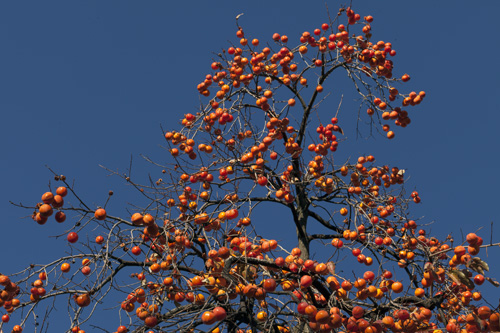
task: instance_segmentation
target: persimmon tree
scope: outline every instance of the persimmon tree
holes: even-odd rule
[[[0,275],[3,331],[21,332],[28,323],[51,313],[46,311],[58,299],[66,299],[69,315],[68,332],[83,332],[87,329],[120,332],[386,332],[487,332],[500,330],[498,308],[484,301],[479,287],[485,280],[497,287],[498,283],[488,276],[488,264],[479,256],[482,248],[498,244],[483,244],[483,239],[472,231],[462,240],[428,234],[421,221],[411,218],[410,208],[421,200],[417,191],[406,192],[404,170],[379,162],[372,154],[353,158],[336,152],[347,137],[358,133],[344,133],[342,126],[351,120],[358,131],[393,139],[396,131],[410,126],[410,116],[426,96],[404,88],[410,76],[396,66],[396,52],[391,44],[372,36],[372,16],[362,16],[350,8],[342,8],[314,31],[291,37],[274,33],[267,42],[246,35],[237,20],[236,41],[217,55],[197,86],[202,102],[198,112],[183,114],[179,124],[162,133],[169,161],[164,164],[153,161],[160,175],[146,184],[138,184],[129,173],[114,173],[137,190],[142,204],[127,205],[129,216],[119,216],[106,207],[113,193],[101,207],[91,206],[63,175],[54,174],[57,185],[31,200],[33,205],[16,204],[32,211],[34,222],[55,229],[51,222],[65,223],[71,252],[49,263],[31,265],[19,273]],[[275,205],[288,213],[273,224],[296,231],[296,248],[287,248],[278,240],[266,238],[266,215],[258,212]],[[103,323],[92,321],[97,312],[113,305],[119,299],[116,316]],[[358,104],[345,106],[343,95],[355,91]],[[338,100],[338,109],[323,108],[325,98]],[[333,91],[326,88],[329,82],[339,82]]]

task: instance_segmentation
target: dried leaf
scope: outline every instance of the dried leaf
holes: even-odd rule
[[[475,257],[471,260],[476,263],[486,271],[489,271],[489,266],[486,262],[482,260],[478,257]]]
[[[485,321],[481,320],[477,317],[475,315],[476,322],[478,325],[480,329],[480,332],[484,332],[486,327],[485,325]]]
[[[489,267],[487,263],[482,260],[478,257],[474,257],[466,266],[477,272],[483,275],[484,275],[484,271],[489,271]]]
[[[470,262],[468,266],[467,264],[467,267],[479,273],[480,274],[484,275],[484,271],[481,266],[476,265],[475,263],[471,262],[471,264]]]
[[[463,284],[472,289],[474,288],[474,284],[464,273],[464,272],[457,270],[450,270],[448,273],[448,275],[452,280],[458,284]]]
[[[474,284],[469,278],[465,277],[463,278],[461,278],[460,281],[470,289],[473,289],[474,288]]]
[[[250,266],[249,264],[243,272],[242,276],[247,280],[250,282],[254,282],[256,277],[257,268],[254,266]]]
[[[330,274],[334,275],[335,274],[335,270],[336,266],[335,263],[331,262],[327,262],[327,264],[326,265],[328,270]]]
[[[486,280],[496,287],[499,287],[500,285],[500,283],[498,281],[491,279],[493,278],[485,277]]]
[[[448,270],[448,275],[451,279],[454,282],[458,284],[460,283],[459,276],[458,278],[459,271],[455,270],[450,270],[449,272]]]
[[[245,270],[245,265],[241,263],[238,263],[237,266],[237,272],[239,275],[243,275],[243,274]]]
[[[426,264],[425,262],[424,269],[426,271],[431,271],[432,269],[432,272],[435,268],[433,264],[429,262],[427,262]]]
[[[460,281],[465,285],[471,289],[473,289],[475,286],[473,282],[473,281],[468,277],[473,275],[467,270],[467,269],[462,269],[461,272],[462,274],[460,278]]]

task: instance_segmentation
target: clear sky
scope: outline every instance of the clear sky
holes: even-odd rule
[[[141,160],[140,153],[161,161],[166,158],[161,128],[176,128],[184,113],[195,112],[199,104],[199,95],[195,87],[210,70],[213,54],[228,46],[227,40],[235,41],[235,15],[245,13],[239,21],[248,36],[269,40],[274,32],[284,33],[296,42],[303,31],[319,27],[327,18],[324,1],[95,1],[0,1],[0,185],[0,206],[2,217],[0,272],[7,274],[19,270],[30,262],[51,260],[67,251],[66,240],[47,237],[65,232],[64,226],[48,223],[42,227],[25,217],[32,213],[10,205],[9,200],[30,205],[37,203],[52,177],[46,165],[74,180],[78,193],[95,206],[103,204],[110,188],[117,192],[110,209],[122,210],[126,203],[134,200],[135,193],[123,186],[117,177],[110,177],[99,165],[122,171],[127,169],[132,155],[136,175],[156,171]],[[459,242],[466,233],[483,228],[478,234],[489,242],[490,223],[494,222],[493,240],[500,241],[500,225],[498,221],[500,141],[498,134],[500,119],[500,68],[495,59],[500,53],[498,17],[500,1],[372,1],[353,1],[353,8],[362,15],[374,15],[373,38],[391,42],[397,51],[395,74],[409,73],[412,77],[407,87],[411,90],[426,90],[427,97],[414,113],[410,127],[396,132],[397,140],[389,141],[377,136],[374,140],[356,139],[353,132],[350,136],[351,143],[338,150],[343,159],[371,153],[381,162],[405,168],[410,176],[407,188],[421,192],[422,205],[412,213],[428,222],[434,221],[432,231],[442,237],[451,232]],[[500,269],[490,256],[491,276],[500,275]],[[328,6],[334,14],[342,1],[327,1]],[[279,235],[271,225],[269,233]]]

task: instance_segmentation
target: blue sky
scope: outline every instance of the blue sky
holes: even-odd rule
[[[151,1],[5,1],[0,3],[0,143],[2,151],[0,162],[0,208],[3,213],[2,236],[3,251],[0,264],[2,274],[16,271],[33,261],[48,261],[67,250],[66,241],[47,237],[64,233],[64,226],[47,223],[42,228],[26,217],[31,213],[10,205],[9,200],[30,205],[38,202],[52,177],[46,165],[74,180],[78,193],[96,206],[104,203],[109,188],[116,192],[110,207],[119,210],[136,195],[98,165],[104,165],[111,169],[125,171],[133,155],[136,174],[158,171],[141,161],[140,153],[161,161],[166,159],[161,128],[175,128],[183,114],[196,111],[200,98],[195,87],[210,70],[213,54],[228,46],[227,40],[236,42],[234,17],[243,12],[240,22],[248,36],[269,40],[274,32],[284,33],[296,41],[304,29],[311,31],[327,20],[324,2],[284,1],[209,1],[189,2]],[[500,182],[498,125],[500,121],[500,69],[495,60],[500,51],[497,20],[500,3],[495,1],[470,2],[466,1],[354,1],[354,9],[362,15],[374,15],[373,38],[391,42],[397,51],[395,73],[409,73],[412,77],[407,89],[427,92],[427,97],[414,113],[409,127],[396,133],[397,139],[390,142],[379,136],[373,140],[355,139],[355,134],[350,134],[350,142],[338,151],[342,159],[372,153],[382,163],[395,164],[406,169],[410,177],[407,187],[421,192],[422,204],[412,212],[427,222],[435,221],[432,231],[441,236],[451,233],[459,241],[463,234],[485,227],[479,234],[489,241],[490,223],[494,222],[493,238],[498,241],[500,237],[497,211]],[[330,11],[334,14],[341,1],[327,1]],[[491,258],[492,276],[500,273]],[[498,255],[498,248],[490,252]]]

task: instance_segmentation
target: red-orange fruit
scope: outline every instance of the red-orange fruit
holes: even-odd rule
[[[101,208],[100,208],[95,211],[94,215],[97,220],[104,220],[106,217],[106,213],[105,209]]]

